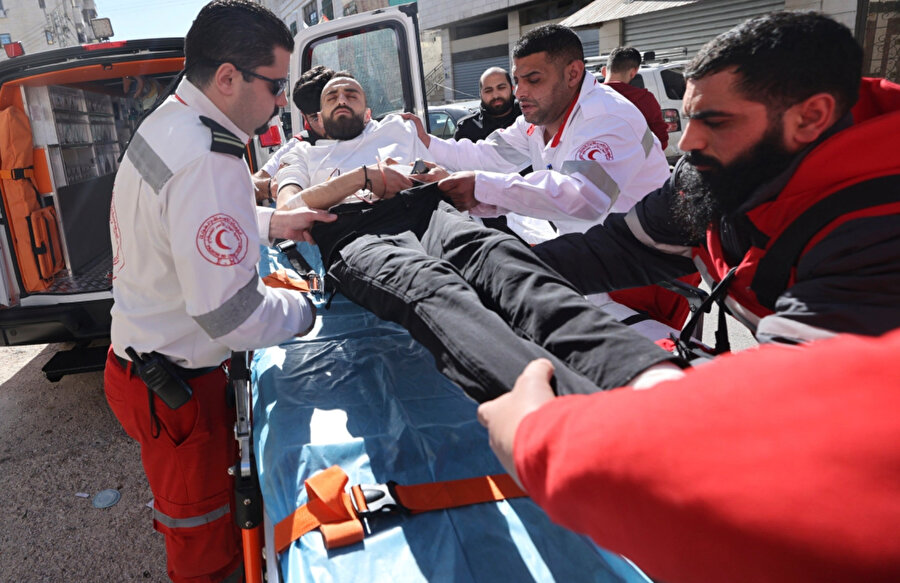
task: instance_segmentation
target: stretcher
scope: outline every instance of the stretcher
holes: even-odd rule
[[[283,553],[276,553],[275,527],[309,500],[304,482],[335,465],[348,475],[348,485],[423,484],[502,474],[503,470],[488,446],[487,432],[476,421],[476,403],[437,371],[431,355],[399,326],[381,320],[339,295],[321,299],[316,326],[308,336],[255,352],[249,369],[252,392],[252,451],[264,505],[264,545],[268,580],[289,582],[334,581],[445,581],[449,582],[550,581],[647,582],[645,575],[626,559],[598,548],[586,538],[555,525],[529,498],[515,498],[414,514],[399,511],[378,513],[366,520],[367,531],[362,541],[327,549],[321,532],[314,530],[289,543]],[[259,272],[264,276],[290,266],[285,255],[272,248],[263,248]],[[304,256],[319,271],[322,265],[315,248],[300,243]],[[245,560],[259,558],[245,550]]]

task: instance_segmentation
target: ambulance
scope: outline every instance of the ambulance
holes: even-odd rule
[[[0,61],[0,347],[70,342],[44,366],[44,374],[54,382],[67,373],[101,370],[105,361],[110,325],[112,263],[115,259],[110,239],[108,220],[114,177],[124,151],[139,122],[173,91],[183,67],[183,38],[109,41],[20,56]],[[390,112],[411,111],[427,120],[416,7],[415,2],[338,19],[299,31],[291,66],[291,84],[308,67],[321,62],[354,71],[367,90],[370,106],[377,120]],[[281,124],[249,143],[245,158],[253,172],[284,142]],[[303,127],[296,108],[290,113],[294,129]]]
[[[183,65],[183,38],[165,38],[89,44],[11,58],[0,62],[0,257],[0,347],[53,343],[73,343],[55,354],[42,370],[52,382],[69,373],[101,370],[106,359],[112,302],[111,273],[114,256],[110,241],[109,214],[114,178],[122,156],[139,122],[174,89]],[[253,170],[284,140],[280,126],[250,143],[245,156]]]

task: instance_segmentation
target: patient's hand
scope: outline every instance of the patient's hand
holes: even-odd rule
[[[398,192],[412,187],[413,183],[407,174],[394,169],[395,164],[380,163],[366,167],[368,178],[372,185],[372,191],[381,198],[388,199],[392,198]]]

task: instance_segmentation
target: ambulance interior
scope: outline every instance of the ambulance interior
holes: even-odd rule
[[[9,157],[9,144],[20,151],[19,162],[24,169],[32,165],[31,186],[2,181],[4,218],[8,216],[10,245],[17,260],[6,280],[19,289],[13,298],[37,294],[76,294],[110,289],[113,257],[109,233],[109,212],[114,178],[122,155],[142,116],[150,110],[175,79],[182,66],[182,59],[159,59],[150,61],[96,65],[41,74],[4,83],[0,89],[0,109],[17,108],[23,112],[31,133],[27,136],[21,125],[4,130],[5,157]],[[52,207],[52,212],[42,212],[42,235],[47,241],[36,240],[33,214]],[[37,255],[43,248],[60,257],[45,258]],[[28,223],[27,235],[21,223],[22,218]],[[3,168],[11,166],[4,159]]]

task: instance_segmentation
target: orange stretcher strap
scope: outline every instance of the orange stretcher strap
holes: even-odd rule
[[[326,548],[331,549],[359,542],[364,538],[362,515],[369,510],[364,493],[365,486],[353,486],[349,495],[345,490],[349,477],[337,465],[331,467],[305,481],[309,501],[275,526],[274,537],[276,552],[283,552],[294,540],[319,527],[325,541]],[[474,504],[528,496],[507,474],[502,474],[451,481],[428,483],[410,486],[392,485],[391,491],[400,506],[396,509],[414,513],[451,508]]]
[[[290,277],[285,269],[278,269],[278,270],[262,278],[265,285],[269,287],[291,289],[306,292],[311,291],[308,282]]]
[[[395,489],[402,505],[413,513],[444,509],[480,503],[528,496],[507,474],[499,474],[452,481],[429,483],[410,486],[397,485]]]
[[[361,541],[363,537],[363,526],[356,514],[348,495],[344,490],[349,478],[337,465],[330,468],[304,481],[309,501],[275,526],[274,533],[276,552],[281,552],[295,540],[318,527],[325,538],[326,547],[342,546]]]

